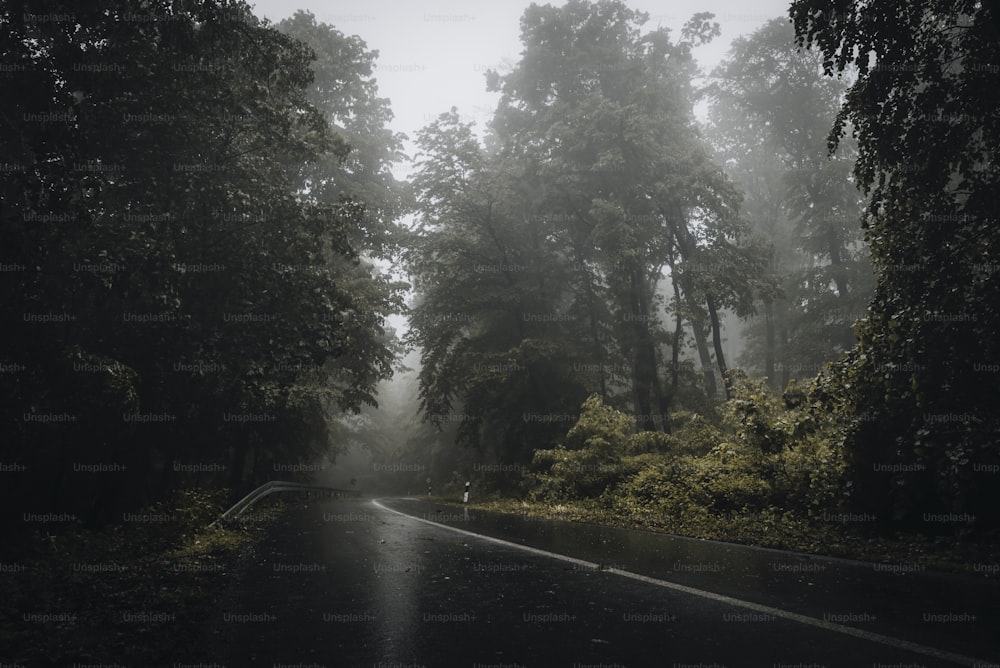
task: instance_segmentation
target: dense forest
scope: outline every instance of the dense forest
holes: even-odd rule
[[[98,528],[185,487],[225,488],[234,497],[269,479],[296,477],[355,448],[398,475],[389,487],[418,490],[426,477],[550,504],[582,500],[611,512],[658,517],[675,532],[735,514],[784,517],[786,522],[855,522],[872,530],[985,537],[999,529],[1000,266],[990,258],[998,241],[1000,11],[974,0],[909,3],[804,0],[734,43],[722,65],[703,73],[692,51],[720,35],[712,14],[696,13],[683,26],[650,28],[645,15],[616,0],[570,0],[561,7],[532,4],[521,17],[521,59],[505,72],[488,71],[484,85],[500,98],[490,124],[478,129],[449,106],[415,136],[416,155],[407,156],[375,77],[377,52],[305,11],[272,26],[236,0],[101,2],[85,6],[28,0],[0,8],[0,260],[4,341],[0,349],[0,472],[3,525],[15,531],[51,530],[81,522]],[[725,338],[745,338],[739,358],[726,357]],[[409,328],[398,334],[386,319],[405,313]],[[399,180],[391,170],[412,159],[412,177]],[[400,366],[407,351],[417,356],[412,374]]]
[[[836,14],[806,1],[732,45],[727,61],[700,79],[690,49],[718,33],[708,14],[695,15],[673,39],[668,29],[643,30],[644,16],[620,3],[569,2],[562,9],[532,6],[522,20],[523,59],[508,73],[488,78],[502,98],[484,143],[451,110],[423,132],[415,186],[420,223],[405,252],[416,295],[411,312],[411,339],[423,351],[420,385],[423,411],[430,421],[457,420],[457,441],[489,451],[516,476],[482,481],[545,500],[599,499],[601,507],[631,515],[636,507],[673,519],[672,527],[732,513],[783,513],[786,520],[833,518],[919,533],[951,534],[996,528],[997,396],[995,265],[991,263],[996,107],[993,90],[996,25],[988,10],[965,2],[916,7],[886,23],[887,7],[852,4]],[[740,360],[725,359],[720,324],[723,311],[745,319],[748,345]],[[702,99],[709,103],[709,122],[698,123],[692,109]]]
[[[373,403],[376,383],[391,376],[397,345],[384,317],[403,308],[404,287],[374,264],[393,251],[406,192],[388,170],[399,156],[399,139],[385,128],[390,112],[371,79],[373,57],[360,42],[301,15],[278,26],[263,25],[242,2],[153,3],[141,14],[128,1],[62,9],[73,21],[58,21],[55,3],[7,4],[0,37],[4,56],[2,224],[3,282],[3,459],[6,466],[3,509],[63,515],[99,525],[178,486],[219,485],[241,490],[274,477],[283,468],[336,453],[336,414]]]

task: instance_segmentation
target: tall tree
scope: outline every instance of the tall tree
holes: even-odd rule
[[[470,444],[492,439],[501,458],[524,460],[565,434],[585,397],[594,391],[618,405],[631,407],[638,429],[669,430],[671,409],[678,396],[689,394],[690,374],[679,372],[684,319],[690,320],[712,367],[706,336],[711,331],[718,365],[725,371],[718,314],[721,309],[749,310],[764,254],[750,243],[737,214],[738,194],[701,145],[692,114],[694,66],[690,49],[718,32],[708,15],[695,16],[674,43],[665,29],[641,34],[646,16],[611,0],[593,3],[576,0],[561,8],[531,6],[522,19],[523,58],[506,76],[488,73],[488,86],[502,95],[484,148],[453,109],[419,134],[421,157],[413,183],[422,220],[407,256],[416,291],[411,340],[422,349],[421,398],[425,415],[440,420],[459,415],[459,440]],[[731,266],[728,274],[710,276],[698,269],[714,260]],[[676,296],[670,301],[660,287],[669,271]],[[667,327],[668,303],[675,312]]]
[[[565,285],[558,278],[562,270],[559,259],[547,253],[542,222],[525,209],[519,188],[525,181],[516,167],[483,149],[470,126],[461,122],[454,108],[421,132],[417,142],[421,152],[413,184],[419,200],[420,222],[407,250],[407,263],[417,294],[411,313],[411,342],[422,349],[421,404],[426,417],[439,425],[456,421],[459,441],[467,445],[489,447],[501,461],[528,461],[533,447],[545,444],[570,425],[585,391],[573,376],[579,347],[573,343]]]
[[[398,220],[410,206],[405,187],[392,173],[393,165],[404,160],[403,147],[405,136],[388,128],[393,116],[389,100],[378,96],[378,86],[372,72],[379,52],[367,49],[365,42],[356,36],[346,36],[333,26],[317,21],[312,13],[301,11],[275,25],[278,30],[305,43],[314,51],[315,57],[311,64],[313,79],[307,94],[310,103],[321,112],[337,134],[351,149],[346,155],[328,153],[309,163],[301,172],[302,186],[320,200],[332,204],[340,203],[344,197],[361,204],[359,225],[350,228],[355,245],[370,257],[385,258],[395,250]]]
[[[19,372],[0,374],[4,393],[3,456],[27,467],[4,491],[40,509],[93,508],[88,516],[98,522],[177,483],[191,465],[223,468],[222,481],[239,486],[268,473],[262,464],[310,457],[329,446],[329,412],[370,403],[375,382],[389,373],[393,354],[380,323],[400,303],[381,279],[352,274],[360,248],[352,242],[362,217],[357,204],[325,202],[300,192],[302,166],[331,152],[343,159],[349,152],[308,99],[311,53],[304,45],[262,24],[243,2],[206,2],[180,5],[163,0],[143,4],[116,2],[72,8],[46,2],[5,5],[0,26],[0,55],[12,66],[0,104],[0,163],[15,166],[0,184],[0,251],[3,263],[18,269],[4,274],[1,317],[7,328],[1,363]],[[125,465],[125,473],[87,476],[76,473],[75,464]]]
[[[608,288],[610,313],[615,319],[615,340],[628,363],[633,409],[643,428],[669,429],[670,396],[662,378],[663,364],[657,342],[673,340],[662,331],[662,308],[655,299],[656,287],[671,259],[697,263],[701,253],[726,248],[739,261],[753,266],[757,252],[742,245],[735,215],[737,195],[720,171],[708,159],[693,125],[691,79],[695,71],[690,49],[719,33],[709,14],[699,14],[686,24],[677,43],[670,40],[668,29],[640,32],[648,16],[612,0],[593,3],[575,0],[560,8],[531,6],[522,18],[523,59],[504,77],[491,74],[490,87],[502,95],[492,126],[504,151],[536,163],[545,210],[561,228],[561,236]],[[717,310],[735,299],[732,285],[708,284],[692,271],[679,280],[692,317],[705,312],[718,339]],[[696,336],[702,333],[704,320],[694,322]]]
[[[723,165],[744,191],[744,216],[771,250],[770,271],[781,279],[782,296],[762,295],[763,315],[750,321],[747,362],[763,371],[774,389],[784,389],[790,378],[813,376],[824,363],[854,347],[853,324],[865,311],[872,287],[871,268],[859,226],[863,200],[850,175],[856,153],[853,141],[844,141],[835,155],[827,155],[826,137],[840,107],[847,83],[823,77],[821,54],[796,47],[794,32],[787,19],[776,18],[748,37],[735,40],[727,58],[712,74],[709,136]]]
[[[878,276],[870,313],[859,325],[859,344],[839,373],[860,419],[850,438],[858,503],[888,522],[898,522],[928,532],[1000,525],[1000,494],[992,474],[1000,458],[996,445],[1000,422],[996,399],[999,388],[1000,275],[991,256],[1000,241],[997,153],[1000,142],[1000,91],[997,64],[1000,53],[1000,11],[993,2],[939,1],[915,3],[797,0],[790,8],[799,42],[819,47],[827,73],[842,72],[853,64],[859,72],[830,135],[831,149],[841,141],[848,122],[856,129],[859,156],[854,172],[867,197],[864,227]]]

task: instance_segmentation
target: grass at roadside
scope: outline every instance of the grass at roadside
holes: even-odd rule
[[[1000,552],[1000,540],[974,542],[957,540],[953,536],[932,538],[918,535],[874,536],[855,530],[845,522],[837,522],[836,518],[820,523],[790,512],[779,511],[721,517],[706,514],[688,516],[681,520],[656,514],[638,506],[624,514],[620,507],[608,508],[598,499],[558,503],[545,503],[498,497],[487,497],[466,505],[471,508],[514,515],[546,518],[652,531],[687,537],[803,552],[812,554],[908,566],[918,565],[930,569],[996,578]],[[458,497],[432,497],[433,502],[464,506]]]
[[[281,511],[281,502],[268,500],[256,508],[250,521],[237,526],[207,528],[224,508],[225,493],[187,490],[171,501],[135,514],[142,519],[98,531],[72,531],[22,547],[17,559],[0,578],[0,647],[4,648],[0,660],[6,664],[41,665],[106,664],[153,666],[204,661],[218,607],[242,551],[253,541],[260,527]]]

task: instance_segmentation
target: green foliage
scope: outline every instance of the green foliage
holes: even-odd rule
[[[732,398],[723,406],[723,421],[735,431],[736,439],[741,443],[754,450],[769,454],[780,453],[786,448],[793,434],[795,424],[785,412],[785,408],[778,397],[769,391],[763,380],[751,381],[746,379],[741,372],[733,372],[733,385]]]
[[[857,510],[874,513],[885,526],[941,533],[1000,527],[1000,489],[991,473],[1000,462],[996,445],[1000,422],[996,401],[1000,388],[1000,283],[994,257],[1000,243],[998,151],[1000,147],[1000,88],[996,84],[996,64],[1000,56],[997,7],[987,3],[944,1],[900,6],[886,2],[822,2],[798,0],[790,7],[799,44],[817,46],[828,75],[856,66],[858,74],[828,139],[832,151],[852,129],[859,144],[854,176],[868,199],[863,223],[878,279],[868,315],[856,325],[859,345],[835,372],[857,418],[848,439]],[[927,513],[976,516],[976,522],[925,522]]]
[[[780,398],[768,389],[763,381],[752,381],[735,374],[734,399],[726,404],[724,411],[726,422],[734,429],[737,442],[760,456],[757,460],[758,472],[774,488],[768,503],[781,507],[804,510],[811,514],[836,510],[848,498],[850,489],[846,476],[847,462],[843,446],[846,432],[846,413],[825,394],[822,380],[813,381],[807,388],[792,383]]]
[[[642,431],[637,433],[629,435],[624,444],[624,452],[630,455],[638,455],[652,453],[661,453],[670,452],[676,449],[680,440],[678,436],[656,431]]]
[[[589,498],[597,497],[621,478],[621,469],[618,459],[592,449],[572,450],[559,447],[552,449],[535,451],[531,466],[532,472],[528,475],[534,483],[530,496],[535,499],[563,500]]]
[[[411,205],[404,186],[392,176],[393,165],[406,158],[402,152],[405,135],[394,133],[387,127],[393,116],[388,98],[380,98],[374,74],[378,52],[369,50],[359,37],[345,35],[330,25],[317,21],[311,12],[299,10],[292,16],[278,23],[276,29],[303,42],[314,51],[315,59],[311,64],[313,79],[307,91],[308,100],[324,117],[349,150],[345,152],[334,151],[319,157],[303,167],[301,176],[313,197],[330,204],[339,204],[345,197],[358,206],[359,214],[355,224],[343,230],[356,247],[363,248],[367,256],[383,258],[392,255],[399,240],[396,222]]]
[[[772,489],[769,470],[770,458],[752,446],[738,440],[734,442],[722,442],[706,455],[698,459],[689,484],[701,489],[711,500],[708,508],[713,514],[720,515],[736,512],[759,512],[770,504]]]
[[[567,449],[576,450],[588,449],[609,455],[620,452],[629,434],[634,427],[634,420],[629,416],[604,404],[600,396],[595,394],[590,396],[583,404],[579,419],[566,435],[564,444]]]
[[[627,505],[634,503],[652,512],[669,516],[683,521],[687,518],[755,511],[767,507],[771,497],[771,485],[764,477],[759,454],[733,443],[720,443],[704,456],[680,455],[666,459],[644,469],[621,486],[614,498],[614,503]]]
[[[634,421],[627,415],[604,404],[599,395],[592,395],[583,403],[579,419],[566,435],[564,442],[554,449],[536,450],[532,460],[532,475],[537,484],[532,494],[536,498],[564,499],[596,497],[615,485],[639,462],[634,460],[631,467],[624,466],[622,458],[625,453],[625,444]]]
[[[692,484],[697,467],[697,460],[690,456],[684,455],[652,466],[646,467],[621,486],[616,497],[615,504],[621,507],[628,507],[634,504],[646,512],[683,519],[688,514],[701,515],[706,514],[712,498],[696,485]]]
[[[755,294],[759,306],[745,328],[749,344],[740,362],[747,368],[768,377],[771,388],[780,389],[792,379],[812,377],[823,363],[834,359],[854,346],[853,322],[862,316],[872,291],[871,266],[859,226],[862,198],[849,174],[857,151],[852,140],[845,140],[836,154],[827,155],[826,136],[836,117],[847,83],[823,77],[820,53],[797,48],[788,18],[775,18],[748,37],[735,40],[729,57],[715,70],[708,90],[712,100],[708,136],[727,172],[745,193],[741,214],[771,253],[767,273],[777,279],[780,290]]]
[[[15,663],[27,665],[68,665],[112,655],[130,665],[163,665],[167,662],[198,663],[209,659],[219,612],[219,602],[226,594],[241,556],[263,523],[257,520],[240,528],[206,528],[226,508],[226,490],[181,488],[168,499],[136,512],[171,517],[174,521],[134,522],[106,527],[100,531],[79,529],[48,537],[39,532],[14,545],[3,544],[5,562],[12,551],[30,576],[0,579],[0,615],[8,621],[1,632],[5,654]],[[21,620],[22,613],[41,605],[75,616],[73,623],[41,624]],[[171,611],[170,619],[143,622],[128,619],[138,611]],[[268,498],[256,510],[255,519],[280,507]],[[101,566],[108,570],[88,571],[87,565]]]
[[[580,359],[580,348],[567,311],[566,287],[559,276],[560,264],[551,260],[541,242],[544,232],[537,217],[528,211],[522,165],[511,164],[488,152],[452,109],[418,135],[421,154],[413,184],[418,195],[421,224],[410,238],[405,258],[418,295],[410,312],[409,342],[421,348],[420,397],[424,418],[441,427],[455,421],[459,443],[492,451],[500,461],[527,463],[534,448],[546,446],[566,433],[568,415],[573,414],[586,393],[573,369]]]
[[[820,516],[824,512],[839,511],[849,500],[851,487],[847,475],[848,469],[843,446],[843,436],[838,439],[811,434],[799,440],[794,448],[783,451],[774,464],[776,471],[773,481],[774,488],[773,501],[776,506],[784,508],[794,508],[810,515]]]
[[[553,449],[536,451],[528,481],[532,500],[567,501],[600,497],[608,507],[645,516],[670,518],[670,523],[702,524],[712,518],[727,518],[737,515],[773,513],[775,508],[794,510],[804,517],[818,517],[841,508],[847,497],[846,464],[843,450],[844,422],[830,411],[834,403],[819,383],[803,388],[791,385],[782,398],[773,394],[762,381],[752,381],[737,373],[732,373],[732,399],[723,406],[724,423],[731,429],[725,432],[698,415],[685,414],[673,436],[651,432],[626,434],[631,424],[627,416],[604,405],[596,395],[586,401],[577,424],[568,432],[565,444]]]
[[[88,522],[103,522],[199,477],[240,489],[274,473],[269,463],[308,460],[332,447],[329,414],[372,403],[375,383],[389,376],[395,351],[384,318],[402,309],[402,288],[362,257],[383,257],[390,243],[389,220],[400,211],[384,178],[393,137],[370,138],[364,158],[351,163],[351,149],[327,122],[326,115],[385,118],[365,74],[371,55],[349,50],[331,56],[349,81],[341,92],[352,108],[317,110],[311,48],[258,20],[244,2],[178,3],[156,0],[137,6],[119,0],[76,8],[71,17],[82,29],[68,30],[65,21],[35,20],[52,15],[51,3],[31,2],[0,9],[0,51],[15,67],[3,78],[17,93],[0,96],[0,161],[6,168],[0,187],[0,261],[17,268],[0,287],[0,318],[7,325],[0,362],[22,371],[0,374],[4,402],[0,431],[2,457],[28,468],[2,491],[32,507],[85,507]],[[78,476],[69,471],[74,463],[121,463],[125,475]],[[214,476],[186,475],[170,465],[175,462],[226,467]],[[24,415],[63,416],[61,421],[25,420]],[[359,164],[376,174],[364,182]],[[138,12],[150,20],[122,20]]]
[[[531,6],[522,19],[523,57],[509,73],[489,75],[489,87],[501,95],[486,142],[480,142],[471,126],[460,122],[457,108],[443,114],[419,134],[418,170],[413,180],[420,220],[405,257],[417,293],[412,313],[410,342],[422,348],[421,409],[431,422],[459,412],[463,419],[457,435],[463,444],[491,447],[500,459],[530,461],[532,452],[564,437],[568,423],[548,424],[534,416],[569,415],[591,392],[618,406],[630,405],[642,429],[670,431],[670,413],[678,402],[704,393],[691,374],[672,373],[668,383],[664,349],[675,363],[685,345],[683,323],[688,320],[700,335],[710,319],[718,335],[718,311],[724,307],[746,313],[765,262],[762,249],[753,243],[736,213],[739,196],[704,151],[693,118],[695,63],[690,50],[719,34],[710,14],[699,14],[686,24],[676,42],[663,27],[643,32],[649,16],[617,1],[572,1],[561,7]],[[660,287],[668,266],[679,297],[669,306]],[[710,278],[696,268],[715,259],[729,269]],[[681,332],[668,334],[665,323],[671,306]],[[518,415],[534,417],[517,425]],[[480,367],[502,370],[479,374]]]
[[[709,420],[700,414],[677,414],[678,418],[685,418],[676,430],[677,452],[681,454],[687,454],[695,456],[700,456],[705,454],[725,439],[724,433]]]
[[[229,489],[218,489],[192,488],[188,487],[175,490],[168,502],[159,502],[158,512],[167,512],[176,517],[176,527],[180,535],[187,536],[204,531],[207,526],[219,517],[226,507],[229,496]]]

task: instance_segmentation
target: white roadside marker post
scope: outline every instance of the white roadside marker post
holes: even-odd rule
[[[465,485],[465,489],[463,499],[463,503],[468,503],[469,497],[469,493],[470,483],[468,480]]]

